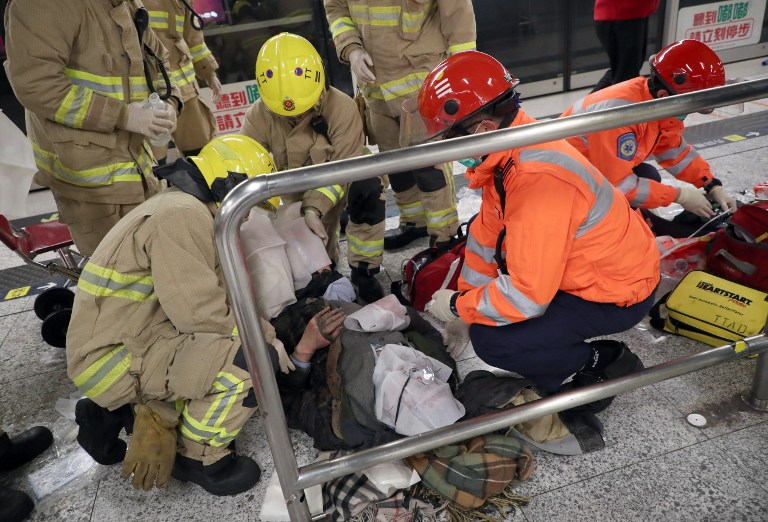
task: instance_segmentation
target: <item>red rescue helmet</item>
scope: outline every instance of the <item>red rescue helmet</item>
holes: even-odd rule
[[[484,53],[472,50],[452,55],[438,65],[425,79],[418,96],[418,110],[426,126],[428,139],[448,131],[452,127],[513,93],[519,82],[499,61]]]
[[[652,72],[672,94],[682,94],[709,88],[725,85],[725,76],[723,64],[715,52],[705,44],[692,38],[675,42],[667,46],[650,58],[649,63]]]

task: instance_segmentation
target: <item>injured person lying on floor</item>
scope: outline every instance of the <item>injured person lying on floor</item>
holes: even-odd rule
[[[487,371],[472,371],[460,384],[455,361],[447,351],[442,333],[415,309],[401,304],[393,294],[363,307],[353,302],[355,295],[347,295],[336,286],[343,278],[328,265],[311,272],[309,282],[300,282],[293,269],[301,256],[286,255],[287,246],[296,246],[297,241],[285,241],[286,218],[276,220],[261,211],[254,211],[241,231],[258,310],[274,326],[274,343],[282,348],[271,354],[288,427],[302,430],[314,439],[314,447],[321,451],[344,452],[360,450],[536,400],[542,397],[531,382],[520,377],[494,375]],[[603,449],[602,425],[591,411],[572,411],[550,415],[492,434],[410,457],[401,463],[422,476],[420,488],[465,510],[479,507],[513,483],[526,479],[532,471],[532,450],[539,449],[568,456]],[[440,463],[446,452],[458,456],[481,453],[507,471],[500,477],[488,468],[474,477],[474,491],[436,479],[433,470],[441,466],[465,466],[452,458]],[[358,512],[350,507],[348,497],[337,493],[346,489],[345,482],[335,481],[322,486],[327,511],[334,519],[347,520]],[[306,342],[310,332],[319,331],[326,344]],[[393,496],[379,491],[365,502],[383,501]],[[359,480],[357,473],[343,480]],[[343,318],[343,328],[338,331],[339,318]],[[291,221],[303,225],[296,215]]]

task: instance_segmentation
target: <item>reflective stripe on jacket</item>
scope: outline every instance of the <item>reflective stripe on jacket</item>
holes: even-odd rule
[[[364,139],[362,123],[356,104],[349,96],[335,88],[330,88],[322,97],[319,109],[310,111],[294,127],[289,118],[273,114],[260,99],[248,110],[241,132],[260,143],[271,152],[277,169],[281,171],[360,156],[363,152]],[[302,198],[302,207],[315,207],[324,215],[344,198],[347,188],[346,184],[319,188],[306,191]],[[330,143],[326,137],[314,130],[310,124],[312,119],[321,115],[327,124]]]
[[[639,178],[633,173],[632,169],[652,156],[671,174],[678,179],[700,187],[704,185],[713,177],[708,164],[683,137],[684,124],[676,118],[666,119],[601,131],[568,139],[569,143],[575,147],[591,161],[627,198],[633,207],[652,208],[666,206],[674,202],[677,192],[676,188],[645,178]],[[564,112],[562,116],[576,115],[646,101],[653,100],[645,77],[638,77],[588,95],[575,103]]]
[[[475,49],[476,31],[474,14],[471,0],[430,0],[402,2],[398,0],[324,0],[326,14],[339,58],[347,64],[349,52],[356,46],[364,47],[372,58],[376,84],[360,84],[360,90],[366,97],[370,107],[379,112],[398,117],[403,98],[415,96],[427,74],[449,54],[467,50]]]
[[[147,0],[143,2],[150,14],[150,25],[168,51],[169,73],[172,80],[180,86],[183,102],[199,94],[199,86],[195,77],[196,75],[208,82],[218,68],[218,64],[205,43],[203,32],[193,28],[189,12],[180,0]]]
[[[143,58],[133,20],[139,1],[117,0],[75,0],[51,3],[45,0],[11,0],[5,14],[8,32],[6,69],[15,93],[28,112],[27,123],[28,136],[34,145],[40,173],[36,179],[66,197],[89,202],[131,204],[145,200],[142,177],[151,175],[151,159],[144,146],[144,137],[115,127],[125,103],[145,101],[149,91],[144,77]],[[143,40],[161,59],[168,55],[152,31],[147,30]]]
[[[653,235],[641,218],[614,187],[578,152],[562,140],[492,154],[476,169],[467,171],[471,188],[483,188],[483,200],[479,214],[470,227],[464,264],[459,281],[460,294],[456,304],[460,315],[466,322],[490,325],[503,325],[541,316],[557,292],[564,291],[590,301],[628,306],[643,300],[653,291],[659,281],[659,256]],[[493,183],[494,168],[505,164],[511,157],[515,166],[505,176],[506,201],[503,222],[499,197]],[[503,248],[508,275],[501,275],[494,260],[495,244],[503,227],[507,231]],[[520,111],[511,126],[519,126],[537,121]]]

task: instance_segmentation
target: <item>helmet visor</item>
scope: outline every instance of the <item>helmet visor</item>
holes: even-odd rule
[[[419,112],[418,97],[413,97],[404,101],[401,106],[399,142],[401,147],[406,147],[442,139],[444,134],[457,122],[454,118],[446,117],[437,117],[433,119],[424,118]]]

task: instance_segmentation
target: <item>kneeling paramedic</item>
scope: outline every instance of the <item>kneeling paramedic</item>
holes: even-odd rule
[[[711,174],[709,165],[683,137],[685,114],[675,117],[600,131],[570,138],[568,142],[586,156],[625,196],[633,207],[642,209],[643,215],[652,222],[654,234],[685,238],[701,226],[702,218],[709,219],[715,215],[710,199],[718,204],[724,212],[735,210],[736,202],[724,189],[721,182]],[[716,53],[705,44],[695,40],[682,40],[671,44],[649,59],[651,73],[648,78],[642,76],[605,88],[578,101],[566,110],[561,116],[576,115],[725,85],[725,77],[723,65]],[[674,202],[681,205],[687,213],[672,223],[646,210],[670,205]],[[678,188],[663,184],[656,168],[644,162],[652,156],[665,169],[678,180],[687,184]],[[688,221],[692,223],[688,228],[681,224]],[[701,112],[711,113],[712,109]]]
[[[642,369],[642,363],[624,344],[614,341],[584,341],[593,337],[624,331],[639,322],[650,309],[659,277],[659,256],[652,234],[640,216],[632,210],[624,197],[577,150],[562,140],[507,150],[474,159],[476,166],[466,171],[472,188],[482,188],[482,204],[478,215],[471,225],[458,290],[437,290],[426,309],[442,321],[463,320],[477,355],[490,365],[520,374],[534,382],[543,393],[556,393],[571,374],[576,385],[589,384]],[[519,82],[494,58],[473,50],[446,58],[426,79],[416,99],[404,104],[404,118],[421,117],[426,136],[450,138],[536,122],[521,110],[515,87]],[[593,412],[608,406],[610,401],[592,405]]]
[[[105,465],[124,461],[122,473],[125,478],[133,474],[133,487],[146,490],[166,485],[170,477],[196,483],[214,495],[233,495],[250,489],[260,478],[260,468],[251,458],[233,453],[231,445],[257,405],[246,363],[214,247],[213,223],[218,206],[230,188],[249,177],[275,171],[266,149],[246,136],[233,135],[217,138],[203,148],[200,154],[156,171],[172,185],[125,216],[106,236],[82,271],[67,339],[68,375],[87,397],[77,403],[78,441],[95,460]],[[267,342],[273,347],[272,362],[287,374],[294,366],[268,322],[261,321]],[[307,329],[297,349],[303,353],[329,344],[335,333],[320,335],[317,325]],[[133,432],[129,447],[117,437],[123,427]]]
[[[291,169],[361,156],[365,151],[363,125],[354,100],[342,92],[327,85],[322,60],[310,42],[297,35],[282,33],[268,40],[259,51],[256,64],[256,76],[261,97],[248,111],[242,132],[262,144],[270,151],[279,170]],[[346,231],[351,278],[360,298],[367,303],[383,298],[383,292],[375,276],[379,271],[384,250],[385,206],[382,181],[378,178],[370,178],[347,185],[333,185],[281,197],[286,202],[301,201],[303,214],[309,228],[325,242],[329,258],[337,263],[339,254],[338,238],[341,214],[346,200],[350,219]]]

